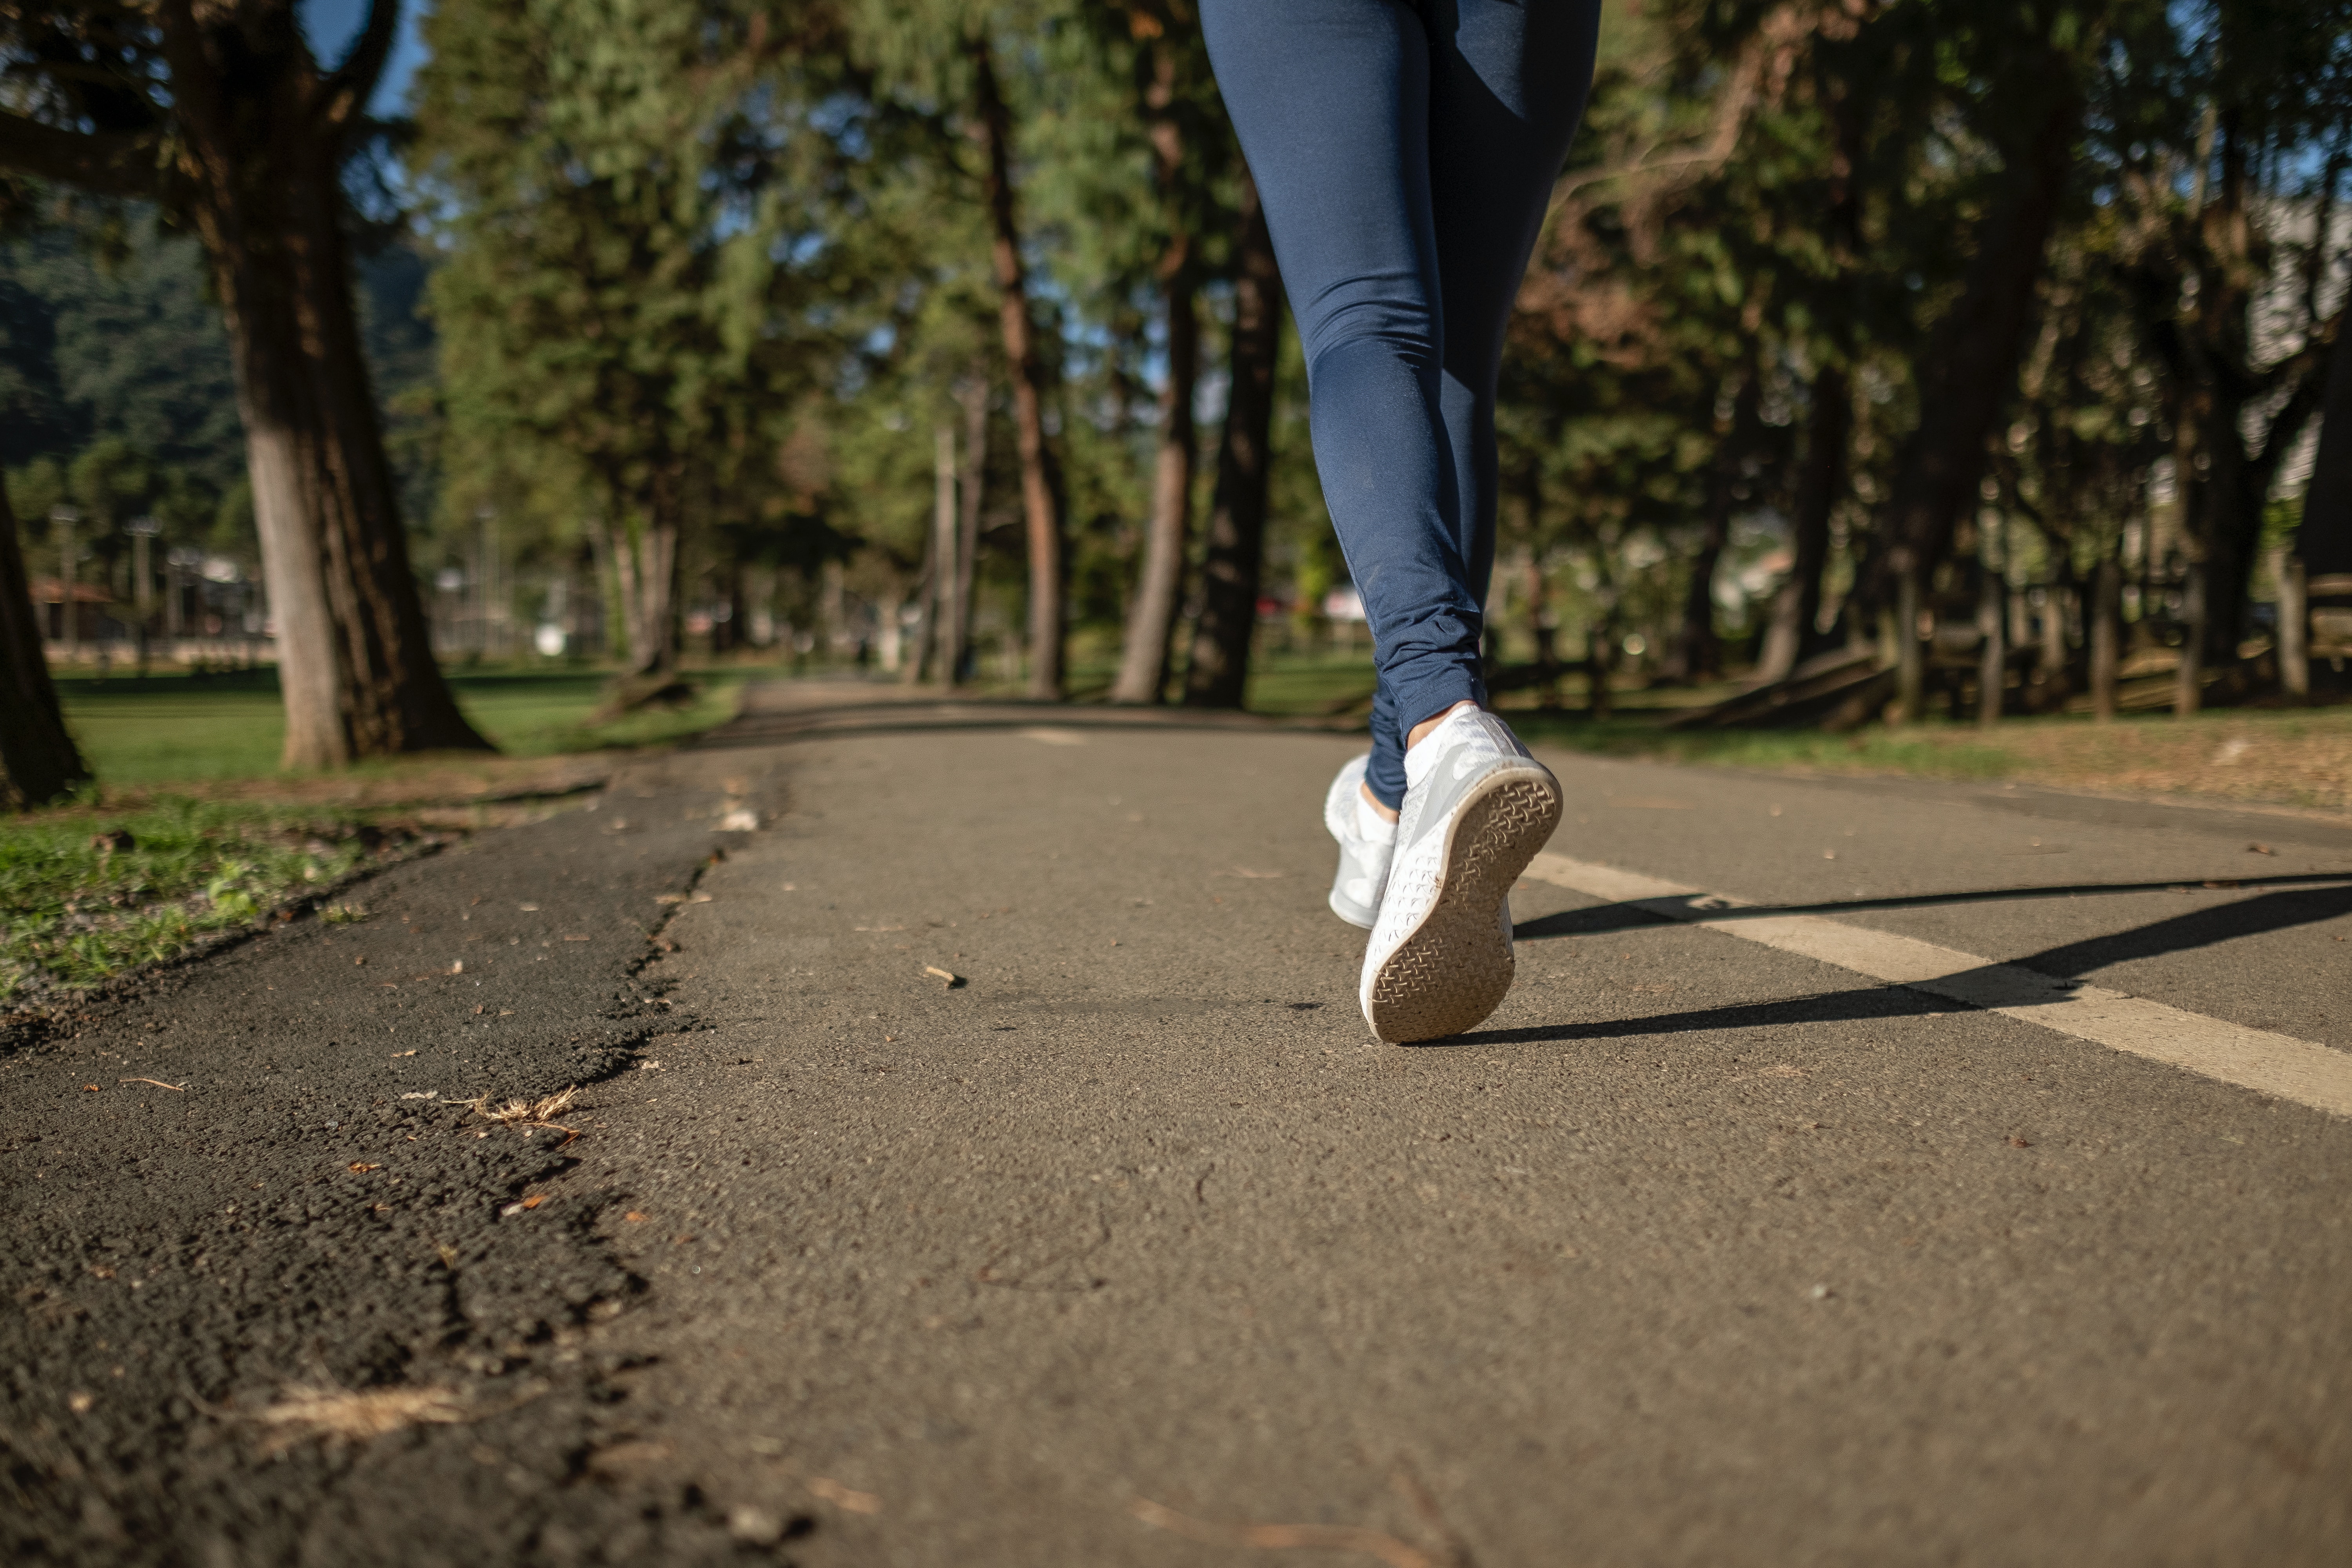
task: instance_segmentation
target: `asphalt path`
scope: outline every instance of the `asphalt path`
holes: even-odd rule
[[[1328,915],[1320,793],[1356,741],[1240,721],[907,701],[867,687],[769,687],[735,727],[571,812],[459,846],[378,879],[361,926],[291,925],[0,1057],[0,1176],[18,1210],[0,1246],[4,1548],[26,1562],[793,1562],[803,1563],[2341,1563],[2352,1549],[2352,1125],[2302,1089],[2273,1094],[2061,1029],[1754,939],[1778,920],[1864,948],[1894,938],[2159,1007],[2188,1034],[2322,1049],[2320,1085],[2352,1051],[2352,831],[2333,822],[1974,785],[1773,778],[1552,755],[1571,805],[1548,855],[1515,894],[1521,978],[1482,1029],[1423,1048],[1371,1042],[1353,1000],[1362,936]],[[562,1131],[491,1126],[457,1101],[577,1084]],[[1719,898],[1605,896],[1615,877]]]

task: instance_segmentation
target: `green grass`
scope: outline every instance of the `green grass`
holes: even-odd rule
[[[49,993],[81,991],[133,964],[178,957],[210,933],[252,925],[305,889],[328,886],[370,860],[370,847],[351,814],[244,804],[173,801],[127,813],[68,808],[13,824],[0,834],[0,1004],[37,1001]]]
[[[141,786],[261,777],[275,773],[283,738],[283,719],[275,669],[266,668],[200,678],[180,673],[119,679],[69,678],[58,682],[66,716],[103,787]],[[509,755],[527,757],[661,743],[685,738],[732,717],[742,680],[757,671],[731,667],[688,675],[698,692],[693,701],[675,710],[644,710],[607,725],[589,722],[604,696],[608,678],[594,670],[478,669],[450,674],[461,705],[482,732]]]
[[[1975,727],[1930,724],[1901,729],[1874,728],[1845,735],[1803,731],[1729,731],[1677,732],[1663,728],[1663,712],[1595,720],[1570,713],[1509,710],[1506,717],[1526,740],[1597,754],[1764,771],[1865,772],[1958,779],[1999,779],[2018,771],[2019,760],[2005,747],[1978,740]]]
[[[68,678],[58,682],[66,714],[105,792],[129,791],[141,805],[108,808],[102,794],[0,826],[0,1006],[20,1006],[86,989],[132,966],[181,955],[213,933],[255,923],[310,889],[331,883],[369,860],[367,814],[341,808],[173,798],[170,790],[257,777],[302,782],[277,770],[284,722],[273,668],[199,678],[182,673],[119,679]],[[677,742],[732,717],[750,669],[729,668],[690,674],[697,695],[677,710],[646,710],[601,726],[591,721],[604,696],[607,678],[596,670],[513,668],[453,671],[451,680],[468,716],[508,756],[523,758]],[[399,773],[411,761],[365,763],[352,774]],[[109,850],[94,836],[130,833],[131,847]]]

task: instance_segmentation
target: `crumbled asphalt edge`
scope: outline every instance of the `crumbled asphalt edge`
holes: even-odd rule
[[[739,1543],[699,1492],[652,1496],[596,1476],[590,1456],[629,1430],[617,1361],[594,1350],[584,1331],[645,1289],[594,1233],[610,1194],[549,1194],[531,1211],[502,1213],[576,1163],[557,1133],[487,1127],[461,1100],[589,1086],[628,1069],[646,1041],[689,1026],[639,973],[664,948],[656,893],[688,893],[712,858],[709,821],[687,822],[684,807],[711,792],[682,790],[492,834],[382,874],[366,923],[331,928],[306,920],[111,996],[82,1021],[0,1059],[0,1190],[28,1194],[42,1221],[0,1230],[0,1558],[13,1563],[691,1563],[773,1556],[773,1543]],[[472,1419],[408,1427],[361,1444],[305,1438],[276,1449],[257,1412],[290,1387],[450,1389]],[[439,1100],[399,1099],[377,1041],[418,1052]],[[167,1055],[188,1096],[115,1080]],[[623,811],[649,822],[616,843],[611,828]],[[341,984],[356,1000],[304,1009]],[[453,974],[441,960],[455,950],[475,960]]]

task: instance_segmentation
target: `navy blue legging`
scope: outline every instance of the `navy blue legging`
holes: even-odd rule
[[[1402,800],[1404,733],[1464,699],[1480,700],[1482,611],[1493,562],[1496,467],[1493,404],[1504,329],[1590,86],[1600,0],[1202,0],[1202,23],[1215,75],[1261,195],[1309,373],[1312,441],[1328,507],[1370,625],[1379,674],[1369,786],[1391,808]]]

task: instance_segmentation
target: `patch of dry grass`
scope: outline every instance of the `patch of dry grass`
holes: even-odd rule
[[[2180,721],[2166,715],[2099,723],[2078,721],[2025,721],[1998,728],[1987,740],[2011,754],[2019,779],[2059,786],[2138,795],[2180,795],[2333,811],[2352,807],[2352,710],[2215,712]]]
[[[571,1133],[575,1131],[556,1121],[575,1104],[579,1091],[575,1085],[562,1090],[535,1099],[513,1099],[494,1106],[488,1097],[470,1102],[476,1113],[492,1123],[527,1128],[546,1128]]]

